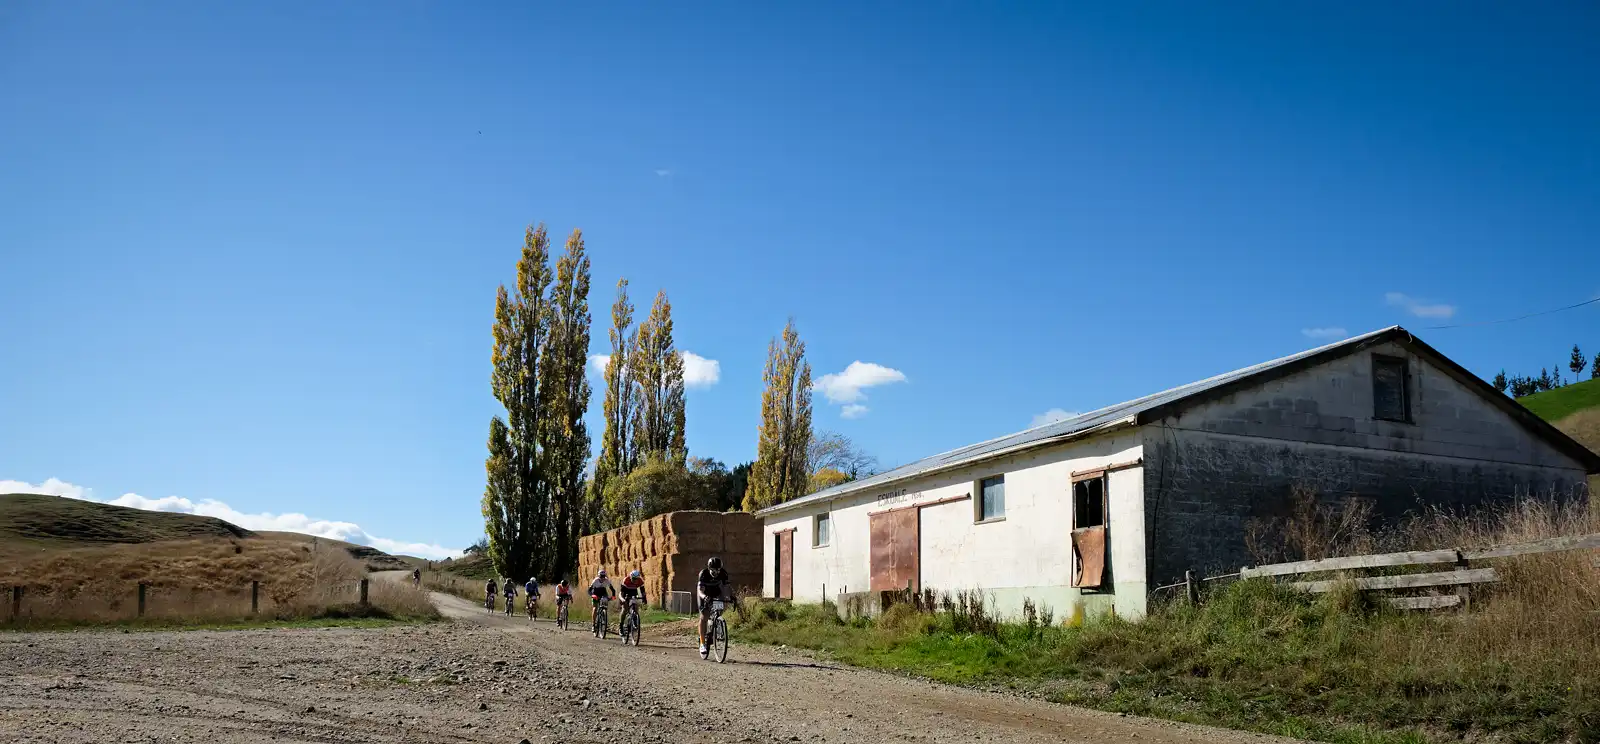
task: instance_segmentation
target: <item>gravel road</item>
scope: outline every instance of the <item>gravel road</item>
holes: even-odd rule
[[[377,743],[400,742],[828,742],[1072,742],[1112,744],[1279,742],[1278,738],[1108,714],[833,666],[794,652],[735,644],[725,665],[699,660],[691,637],[647,633],[639,649],[595,639],[585,630],[556,631],[552,623],[493,615],[456,597],[434,594],[433,599],[453,622],[379,629],[284,629],[240,631],[0,633],[0,742],[202,742],[214,744],[257,742]]]

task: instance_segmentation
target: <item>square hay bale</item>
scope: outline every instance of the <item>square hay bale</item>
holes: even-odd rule
[[[666,552],[675,553],[716,553],[723,550],[723,533],[720,513],[705,511],[683,511],[669,514],[668,533],[665,546]]]
[[[740,553],[761,553],[763,549],[762,522],[752,514],[741,512],[730,512],[721,515],[723,530],[723,550],[729,554]]]

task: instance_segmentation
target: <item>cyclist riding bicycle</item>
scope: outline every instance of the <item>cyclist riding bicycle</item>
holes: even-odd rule
[[[497,582],[492,578],[488,580],[486,587],[486,594],[488,599],[492,601],[497,595]]]
[[[649,603],[644,588],[644,583],[641,570],[633,570],[622,582],[620,586],[620,594],[624,602],[637,595],[642,605]]]
[[[524,585],[525,596],[531,601],[536,601],[540,595],[539,586],[536,577],[530,577]]]
[[[597,606],[602,599],[609,599],[615,597],[616,591],[614,586],[608,577],[605,568],[600,568],[596,577],[589,586],[588,593]]]
[[[721,558],[714,556],[708,560],[707,567],[700,572],[697,579],[697,594],[699,598],[699,651],[703,659],[708,657],[709,649],[706,634],[713,601],[727,601],[731,599],[730,576],[723,568]]]
[[[563,604],[571,603],[572,599],[572,591],[567,581],[564,576],[558,583],[556,587],[556,600],[558,608]]]
[[[414,569],[412,577],[415,586],[420,586],[420,569]]]
[[[506,599],[506,610],[508,614],[511,612],[517,595],[515,583],[508,579],[504,582],[503,589],[503,593]]]

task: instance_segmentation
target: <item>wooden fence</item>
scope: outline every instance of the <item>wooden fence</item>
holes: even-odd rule
[[[1384,601],[1400,609],[1434,609],[1463,606],[1470,602],[1470,586],[1499,581],[1500,575],[1494,567],[1481,565],[1491,560],[1567,551],[1600,549],[1600,533],[1496,546],[1477,550],[1449,549],[1378,554],[1300,561],[1242,568],[1237,574],[1200,578],[1193,572],[1186,572],[1185,582],[1157,588],[1161,590],[1184,588],[1190,602],[1198,602],[1202,582],[1235,579],[1292,580],[1290,585],[1313,593],[1324,593],[1348,582],[1360,591],[1385,591]],[[1383,575],[1361,575],[1376,570],[1419,569],[1423,572],[1390,573]],[[1600,568],[1600,557],[1593,563]]]
[[[217,591],[204,593],[180,588],[156,588],[145,582],[136,584],[136,600],[132,608],[132,618],[127,618],[128,612],[123,608],[120,600],[113,600],[107,610],[112,619],[145,618],[152,599],[163,593],[169,601],[184,595],[191,610],[198,600],[219,600],[225,603],[237,601],[242,612],[242,592]],[[18,622],[39,611],[28,600],[42,599],[51,602],[67,601],[78,602],[100,602],[107,598],[91,593],[31,593],[25,586],[12,586],[7,593],[9,613],[0,617],[0,622]],[[261,605],[261,581],[251,581],[249,589],[249,614],[259,614]],[[357,586],[356,601],[363,606],[369,605],[369,578],[361,578]],[[179,605],[176,609],[180,615],[185,608]]]

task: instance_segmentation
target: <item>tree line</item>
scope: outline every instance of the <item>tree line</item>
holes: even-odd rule
[[[572,231],[560,256],[551,256],[547,230],[543,224],[526,229],[513,287],[498,287],[492,329],[491,390],[505,411],[490,420],[485,490],[481,502],[486,537],[474,548],[488,556],[501,576],[567,576],[576,566],[578,537],[681,509],[755,510],[873,473],[878,463],[842,434],[811,429],[811,371],[792,319],[769,345],[756,460],[730,467],[712,458],[690,456],[686,443],[687,417],[683,359],[673,340],[672,306],[664,289],[658,292],[647,317],[636,325],[626,277],[617,282],[603,370],[603,428],[592,474],[586,476],[591,440],[585,420],[592,390],[586,376],[593,320],[588,305],[590,266],[581,230]]]
[[[1570,383],[1561,376],[1560,364],[1553,368],[1541,368],[1539,376],[1525,375],[1516,375],[1508,377],[1503,369],[1494,377],[1492,384],[1499,391],[1517,398],[1562,387]],[[1600,378],[1600,354],[1596,354],[1591,362],[1578,345],[1574,344],[1565,365],[1572,375],[1571,382],[1578,382],[1584,369],[1589,368],[1591,380]]]

